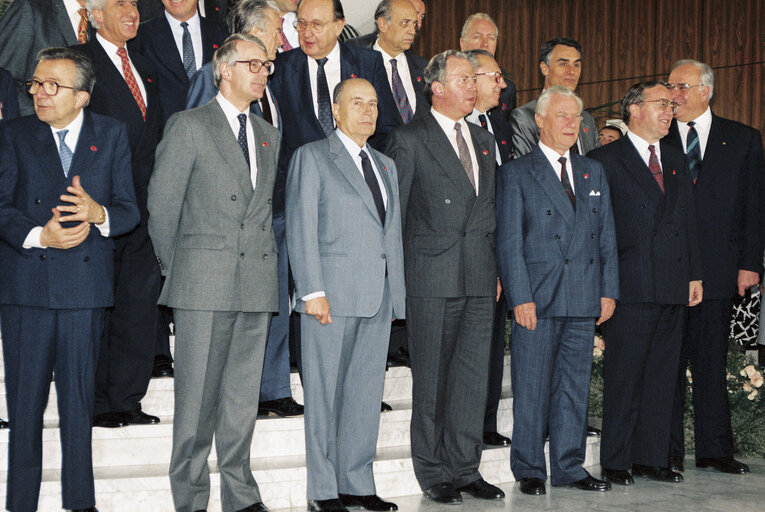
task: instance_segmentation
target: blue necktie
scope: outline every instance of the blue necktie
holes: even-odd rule
[[[403,83],[397,69],[397,59],[390,59],[391,69],[392,92],[404,124],[406,124],[412,119],[413,115],[412,110],[405,91]]]
[[[190,80],[196,71],[196,61],[190,33],[188,29],[188,22],[182,22],[181,26],[183,30],[182,40],[183,54],[182,58],[185,71]]]
[[[73,157],[73,153],[66,143],[65,138],[69,130],[62,130],[56,133],[59,139],[59,154],[65,177],[69,178],[68,177],[69,172],[71,165]]]
[[[329,136],[334,130],[334,126],[331,109],[331,105],[328,84],[324,67],[329,58],[325,57],[321,59],[315,59],[318,65],[317,72],[317,89],[318,119],[326,136]]]
[[[689,129],[686,141],[686,153],[689,167],[693,182],[695,184],[698,178],[701,166],[701,158],[698,133],[693,125],[697,124],[693,121],[688,122]]]
[[[243,113],[237,115],[240,125],[238,136],[238,141],[239,145],[243,152],[244,157],[247,164],[248,172],[249,174],[250,166],[250,160],[248,144],[247,138],[246,127],[247,115]]]

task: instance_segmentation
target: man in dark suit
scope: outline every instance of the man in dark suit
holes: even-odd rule
[[[51,377],[54,372],[59,406],[63,465],[62,475],[62,508],[84,511],[96,511],[91,451],[91,422],[93,410],[95,370],[105,309],[113,303],[113,236],[128,232],[139,220],[130,170],[130,156],[124,126],[112,119],[84,111],[96,78],[91,61],[80,53],[62,47],[41,50],[38,64],[29,83],[36,115],[0,123],[0,267],[0,317],[2,321],[6,393],[10,421],[9,458],[6,507],[10,510],[36,510],[41,481],[43,413],[48,399]]]
[[[430,113],[392,132],[384,152],[393,158],[399,171],[400,193],[402,202],[407,301],[407,326],[413,382],[413,405],[411,427],[412,458],[416,477],[426,496],[439,503],[460,503],[462,491],[483,499],[502,499],[504,492],[483,480],[478,470],[482,449],[483,418],[486,404],[487,374],[493,317],[498,288],[494,248],[495,213],[494,198],[496,160],[494,138],[484,130],[463,120],[473,109],[476,93],[473,58],[461,52],[449,50],[432,58],[424,73],[425,91],[432,104]]]
[[[62,0],[14,0],[0,19],[0,65],[11,73],[16,83],[17,99],[23,115],[33,114],[32,102],[24,84],[30,78],[35,67],[37,51],[49,47],[63,47],[86,42],[92,34],[88,23],[84,0],[77,0],[67,3]]]
[[[228,10],[228,0],[205,0],[203,1],[197,1],[199,12],[201,16],[217,23],[223,24],[226,18]],[[141,19],[146,22],[155,18],[162,16],[165,10],[164,0],[140,0],[138,3],[138,9]]]
[[[603,432],[600,456],[604,480],[627,486],[635,483],[628,470],[632,467],[633,474],[665,482],[680,482],[683,476],[668,469],[671,415],[687,306],[696,306],[702,299],[702,268],[697,242],[696,219],[689,172],[682,152],[659,140],[667,134],[676,106],[665,83],[658,80],[633,84],[622,101],[623,118],[629,129],[627,136],[588,154],[604,166],[611,194],[619,254],[619,303],[613,316],[602,328],[606,343],[604,370]]]
[[[737,294],[742,297],[747,289],[758,284],[762,270],[762,183],[764,171],[762,141],[759,131],[739,123],[713,115],[709,105],[713,94],[714,76],[710,67],[698,61],[682,60],[674,65],[669,77],[673,100],[678,104],[677,114],[664,141],[686,153],[694,184],[693,190],[697,219],[699,248],[705,278],[703,303],[689,311],[683,340],[672,424],[672,441],[670,445],[670,465],[682,471],[684,454],[683,423],[686,384],[686,369],[689,364],[693,379],[693,396],[696,466],[713,468],[726,473],[742,474],[750,471],[747,465],[733,459],[734,448],[726,381],[726,366],[732,298]]]
[[[494,57],[496,53],[496,49],[499,36],[499,29],[491,17],[484,13],[474,13],[468,17],[463,25],[460,40],[460,47],[461,51],[476,50],[483,50],[488,52]],[[516,107],[516,86],[507,70],[501,69],[504,83],[498,103],[492,110],[491,114],[505,122],[509,122],[511,111]]]
[[[577,40],[565,38],[556,38],[543,43],[540,49],[538,59],[539,67],[544,79],[544,89],[554,85],[560,85],[575,91],[578,85],[582,69],[582,58],[581,47]],[[511,123],[513,130],[513,147],[517,158],[526,154],[535,147],[539,139],[538,129],[535,122],[535,108],[537,99],[513,110],[511,114]],[[585,154],[597,146],[597,129],[593,116],[588,112],[583,110],[579,136],[572,150],[580,154]]]
[[[12,75],[4,69],[0,68],[0,120],[8,120],[19,116],[19,109],[16,94],[16,87]]]
[[[554,86],[543,91],[537,104],[536,120],[540,130],[540,143],[532,153],[499,168],[497,180],[497,256],[500,275],[510,308],[514,313],[511,371],[513,382],[513,438],[511,468],[523,494],[545,495],[546,466],[544,450],[545,434],[549,433],[550,479],[553,486],[566,485],[588,491],[608,491],[612,484],[593,478],[582,466],[585,460],[587,407],[595,325],[603,323],[613,314],[618,293],[618,270],[616,240],[608,184],[600,164],[569,151],[578,135],[582,101],[566,87]]]
[[[133,179],[141,220],[135,229],[115,239],[115,303],[108,311],[96,380],[95,426],[118,427],[127,424],[157,423],[159,419],[141,411],[140,402],[146,392],[153,368],[157,322],[157,303],[160,285],[160,272],[148,233],[146,201],[149,179],[153,170],[154,152],[160,133],[160,107],[153,67],[146,58],[125,48],[126,42],[136,36],[139,19],[135,4],[125,4],[119,0],[88,0],[88,7],[97,35],[86,44],[74,47],[92,59],[96,73],[96,82],[88,110],[118,119],[126,124],[131,152]]]

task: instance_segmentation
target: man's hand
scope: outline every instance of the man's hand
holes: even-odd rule
[[[74,176],[71,186],[67,187],[67,192],[73,195],[61,195],[60,199],[65,202],[72,203],[72,206],[64,205],[57,206],[58,211],[72,213],[72,215],[65,217],[64,220],[69,221],[81,221],[98,224],[105,222],[105,212],[103,207],[92,199],[82,187],[79,176]]]
[[[690,281],[689,286],[689,301],[688,306],[692,307],[697,305],[702,301],[703,293],[702,281]]]
[[[313,316],[323,325],[328,323],[332,323],[332,320],[330,312],[330,306],[326,297],[316,297],[305,302],[305,313]]]
[[[756,272],[740,269],[738,272],[737,284],[738,290],[738,294],[743,297],[747,289],[755,285],[759,284],[759,274]]]
[[[530,302],[515,306],[513,310],[514,312],[516,322],[523,327],[529,330],[535,330],[537,323],[536,310],[536,306],[534,302]]]
[[[597,320],[596,325],[600,325],[606,321],[611,318],[615,310],[615,299],[606,297],[601,297],[601,314],[599,319]]]
[[[76,226],[69,228],[63,228],[60,223],[65,221],[69,221],[70,217],[62,218],[58,209],[52,208],[53,215],[43,228],[40,234],[40,242],[43,247],[50,247],[60,249],[68,249],[76,246],[80,244],[87,238],[90,228],[89,222],[81,222]]]
[[[497,280],[497,287],[496,302],[499,302],[501,295],[502,291],[502,287],[499,278]]]

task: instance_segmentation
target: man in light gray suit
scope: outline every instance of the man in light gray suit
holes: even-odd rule
[[[399,194],[396,167],[391,159],[369,147],[366,140],[374,133],[377,116],[377,95],[372,85],[364,79],[346,79],[334,89],[332,111],[338,128],[326,138],[298,148],[291,161],[287,182],[287,242],[295,285],[296,309],[301,315],[303,381],[305,393],[305,427],[309,509],[315,511],[347,511],[346,506],[361,506],[369,510],[398,510],[395,504],[381,500],[376,494],[372,469],[377,439],[388,341],[392,318],[404,318],[405,289]]]
[[[544,89],[557,85],[565,87],[572,91],[576,90],[581,75],[582,65],[582,58],[581,47],[578,41],[566,38],[556,38],[542,43],[538,59],[540,71],[544,77]],[[512,140],[516,157],[522,156],[532,151],[539,141],[539,132],[535,119],[536,99],[513,110],[511,114]],[[579,131],[579,136],[571,148],[573,152],[583,155],[598,146],[598,133],[594,118],[588,111],[582,111],[582,119]]]
[[[186,512],[206,509],[209,497],[209,478],[207,460],[214,434],[220,470],[222,510],[230,511],[266,511],[250,468],[250,446],[256,417],[261,372],[271,313],[277,310],[277,252],[272,226],[272,196],[280,141],[278,131],[259,117],[249,114],[249,103],[262,97],[270,67],[263,42],[249,35],[236,34],[229,37],[213,56],[215,82],[221,92],[205,106],[175,114],[168,120],[149,187],[149,229],[165,280],[159,303],[174,308],[176,331],[175,354],[175,402],[170,480],[176,510]]]

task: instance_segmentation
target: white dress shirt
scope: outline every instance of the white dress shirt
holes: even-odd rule
[[[63,0],[63,3],[70,21],[72,25],[74,32],[76,38],[78,34],[81,17],[79,13],[79,9],[83,8],[77,0]]]
[[[107,54],[107,55],[113,63],[122,77],[125,78],[123,70],[121,58],[117,55],[118,47],[105,39],[100,34],[96,33],[96,38]],[[130,58],[130,53],[125,45],[130,66],[137,83],[145,105],[148,108],[147,94],[141,77]]]
[[[324,67],[329,92],[330,104],[334,90],[341,80],[341,65],[340,46],[336,43],[334,47],[327,56],[328,60],[325,64]],[[318,120],[319,114],[318,107],[317,84],[317,77],[318,65],[315,58],[307,57],[309,77],[315,115]]]
[[[201,22],[199,16],[196,14],[186,21],[190,35],[195,59],[195,69],[197,70],[201,68],[203,64],[203,46],[201,30]],[[169,24],[181,61],[183,61],[183,28],[180,21],[173,17],[166,11],[164,14]]]
[[[660,167],[661,169],[661,160],[660,145],[659,141],[651,144],[633,132],[628,130],[627,135],[637,150],[647,167],[651,168],[649,164],[650,154],[649,145],[653,145],[655,149],[655,153]]]
[[[493,129],[492,123],[489,116],[487,112],[482,112],[475,108],[474,107],[473,112],[464,118],[469,122],[481,127],[481,122],[478,116],[480,115],[484,115],[486,120],[487,127],[485,128],[493,135],[495,135]],[[502,165],[500,149],[494,138],[495,145],[496,161],[498,165]]]
[[[705,150],[709,136],[712,120],[712,113],[709,107],[699,117],[695,119],[695,128],[698,133],[700,154],[702,159],[704,158]],[[678,130],[684,151],[687,151],[686,143],[688,133],[690,128],[686,122],[677,121]]]
[[[397,61],[397,70],[403,84],[405,92],[413,114],[416,110],[416,103],[417,101],[415,91],[413,86],[407,58],[404,52],[399,53],[397,57],[393,57],[380,47],[378,39],[373,46],[373,49],[381,53],[391,91],[393,91],[392,76],[392,66],[389,60],[394,59]]]
[[[239,114],[246,114],[246,129],[250,167],[250,176],[253,189],[256,187],[257,169],[255,137],[251,121],[249,115],[249,107],[242,111],[240,111],[223,96],[221,92],[217,92],[216,99],[221,107],[233,133],[234,137],[237,141],[240,128],[240,123],[238,117]]]
[[[540,141],[539,146],[544,155],[549,162],[555,172],[558,181],[562,181],[561,176],[562,164],[558,161],[562,157],[566,157],[566,170],[572,190],[575,195],[575,189],[573,173],[569,149],[562,156],[558,152],[547,146]]]
[[[299,46],[298,34],[296,29],[293,25],[297,17],[296,12],[287,12],[282,17],[283,21],[282,26],[282,32],[290,44],[294,48],[298,48]],[[279,49],[280,53],[282,50],[281,45]]]
[[[456,131],[454,127],[457,123],[461,125],[461,132],[467,144],[472,164],[476,196],[479,192],[479,168],[474,146],[468,124],[463,118],[457,121],[451,119],[440,113],[431,107],[431,112],[448,139],[454,150],[456,155],[459,156]]]

